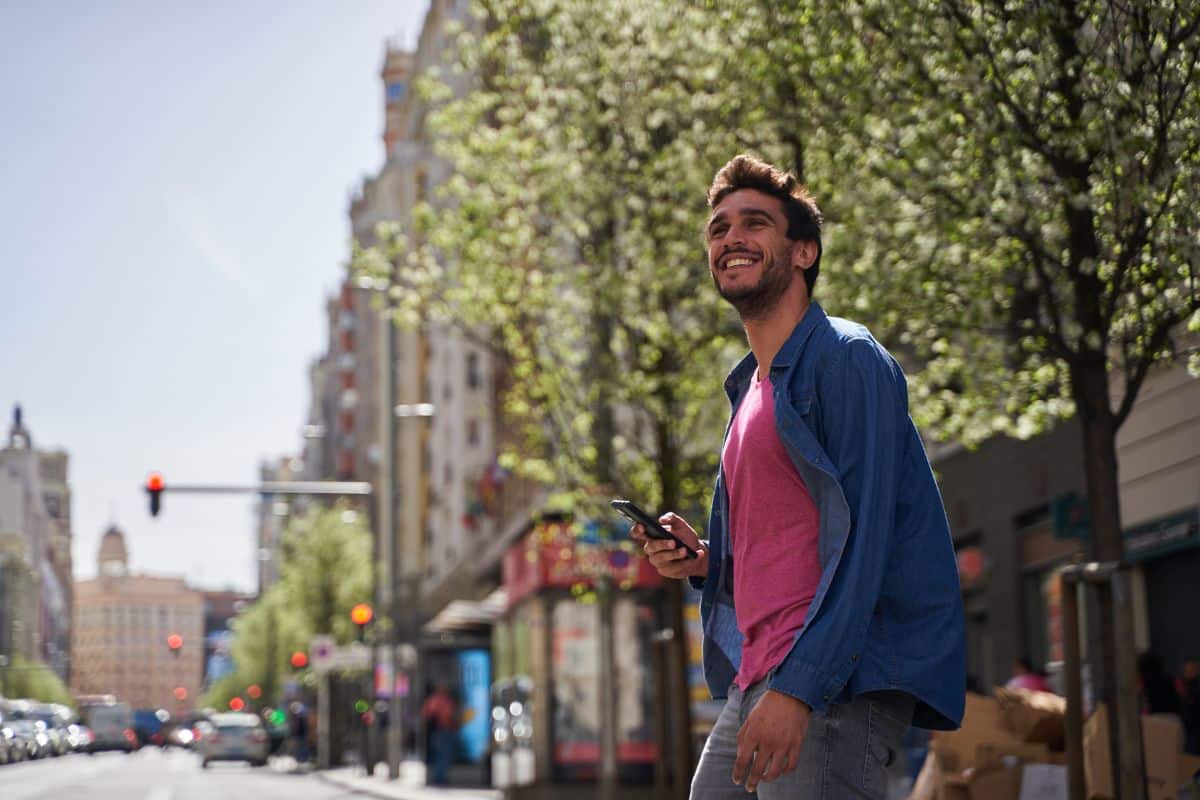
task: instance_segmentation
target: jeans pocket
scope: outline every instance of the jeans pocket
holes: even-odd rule
[[[862,777],[862,787],[869,796],[882,798],[886,796],[888,770],[900,756],[904,735],[911,722],[913,703],[912,698],[906,694],[897,692],[864,694],[867,707],[867,734]]]

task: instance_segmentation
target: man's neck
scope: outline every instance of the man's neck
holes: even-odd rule
[[[810,302],[806,293],[788,293],[783,296],[773,310],[766,316],[760,319],[748,320],[742,319],[749,344],[758,365],[757,374],[760,381],[769,373],[771,362],[795,329],[808,310]]]

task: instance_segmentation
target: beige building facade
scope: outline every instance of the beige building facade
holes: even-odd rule
[[[75,612],[72,643],[73,665],[71,688],[77,694],[112,694],[136,708],[164,708],[174,713],[192,708],[201,687],[204,652],[204,594],[189,587],[182,578],[129,574],[128,557],[123,534],[113,526],[103,536],[100,547],[98,577],[75,583]],[[182,637],[182,646],[174,653],[167,644],[172,634]]]
[[[1024,657],[1055,675],[1063,658],[1062,621],[1057,570],[1066,563],[1088,559],[1090,548],[1081,427],[1073,418],[1041,436],[1023,442],[998,436],[973,451],[953,450],[933,459],[958,551],[966,614],[968,675],[984,691],[1011,678],[1013,661]],[[1133,410],[1116,437],[1125,560],[1132,565],[1134,642],[1137,652],[1154,651],[1173,672],[1187,659],[1200,658],[1200,627],[1195,626],[1193,609],[1200,606],[1200,381],[1190,376],[1182,363],[1154,369],[1147,377]]]

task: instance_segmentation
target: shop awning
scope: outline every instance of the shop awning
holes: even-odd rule
[[[498,588],[481,601],[453,600],[440,610],[424,627],[425,633],[446,633],[491,626],[503,613],[507,604],[507,594],[504,588]]]

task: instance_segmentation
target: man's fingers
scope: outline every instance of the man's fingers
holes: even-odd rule
[[[749,771],[749,776],[746,782],[746,786],[747,792],[754,792],[759,782],[768,780],[767,775],[771,768],[771,763],[776,760],[766,754],[760,749],[756,754],[752,765]]]
[[[740,736],[739,740],[738,748],[732,775],[734,783],[739,785],[746,781],[752,759],[754,755],[755,745],[748,740],[742,740]]]

